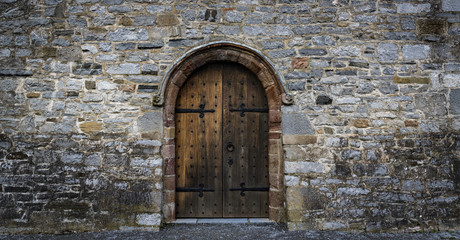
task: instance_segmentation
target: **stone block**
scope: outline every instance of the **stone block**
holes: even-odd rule
[[[227,22],[234,23],[239,23],[243,21],[244,15],[241,13],[237,11],[228,11],[227,13],[226,11],[224,18]]]
[[[456,0],[442,0],[442,10],[450,12],[450,11],[459,12],[460,10],[460,1]]]
[[[361,151],[357,150],[349,149],[342,151],[342,159],[345,160],[361,160],[362,155]]]
[[[286,161],[285,164],[285,173],[299,174],[300,173],[327,173],[329,169],[323,164],[315,162],[305,162],[307,161],[301,162],[292,162]]]
[[[138,49],[155,49],[162,48],[164,46],[164,42],[161,40],[153,40],[153,41],[146,43],[139,43],[138,45]]]
[[[385,32],[384,35],[385,39],[390,40],[416,40],[416,34],[413,32]]]
[[[264,50],[268,50],[284,48],[284,43],[280,41],[262,41],[262,49]]]
[[[379,61],[393,61],[398,59],[398,47],[396,44],[392,43],[380,43],[378,46],[377,50],[378,58]]]
[[[136,223],[140,225],[151,226],[159,226],[161,223],[161,215],[157,213],[153,213],[155,214],[138,214],[136,217]]]
[[[83,154],[79,153],[68,152],[64,152],[61,157],[60,161],[66,164],[76,164],[81,162],[83,157]]]
[[[159,14],[156,21],[158,26],[164,27],[165,26],[174,26],[179,24],[180,23],[176,15],[172,13],[166,13],[164,14]]]
[[[393,78],[394,83],[401,84],[429,84],[430,82],[430,78],[428,77],[402,77],[395,75]]]
[[[284,58],[288,57],[292,57],[296,55],[296,53],[294,49],[290,49],[286,50],[275,50],[268,52],[268,56],[269,56],[274,59]]]
[[[307,67],[308,67],[308,62],[307,58],[293,58],[291,64],[293,69],[303,69]]]
[[[289,112],[287,113],[283,113],[282,116],[282,126],[283,134],[290,135],[314,135],[316,132],[312,127],[309,120],[308,120],[306,115],[301,113],[293,113]]]
[[[401,190],[404,191],[424,191],[425,189],[425,187],[423,183],[419,180],[404,180],[403,182],[402,180],[402,185]]]
[[[292,145],[302,145],[315,144],[317,141],[317,137],[312,135],[283,135],[283,144]]]
[[[445,74],[442,79],[442,85],[447,88],[456,88],[460,87],[460,74]]]
[[[146,11],[151,14],[154,14],[167,12],[171,11],[171,6],[159,5],[155,5],[151,4],[153,5],[147,5],[146,7]]]
[[[10,46],[12,42],[13,38],[10,36],[4,35],[0,35],[0,46]]]
[[[451,114],[460,114],[460,89],[452,89],[449,96],[450,109],[449,109]]]
[[[315,102],[318,105],[328,105],[332,104],[333,100],[328,96],[318,96]]]
[[[80,126],[80,130],[87,134],[95,134],[101,131],[102,129],[103,124],[99,122],[85,122],[78,125]]]
[[[353,124],[355,127],[360,128],[367,128],[369,125],[369,120],[367,119],[356,119]]]
[[[243,26],[242,29],[243,34],[251,36],[260,36],[267,35],[267,33],[268,31],[266,26]]]
[[[446,99],[444,94],[437,94],[433,93],[431,94],[420,94],[415,96],[415,105],[417,109],[421,111],[428,117],[439,117],[444,116],[448,113],[446,108],[447,104]]]
[[[322,193],[314,188],[308,187],[287,187],[286,197],[287,205],[288,210],[319,210],[324,209],[327,205],[328,201],[326,196]]]
[[[85,93],[83,98],[83,102],[99,102],[103,100],[104,99],[103,95],[99,93],[88,92],[86,93]]]
[[[426,59],[430,56],[431,52],[431,49],[429,45],[403,45],[402,48],[402,55],[405,61],[406,60],[422,60]]]
[[[397,4],[397,13],[407,14],[411,14],[426,13],[430,11],[431,6],[432,5],[428,3],[424,4],[420,4],[404,3],[400,3],[402,4]]]
[[[428,34],[441,35],[445,33],[446,32],[447,24],[446,20],[438,19],[420,19],[416,20],[416,28],[418,33],[421,34]]]
[[[366,189],[362,188],[352,187],[339,187],[337,190],[337,195],[340,196],[351,196],[366,195],[370,193],[370,191]]]
[[[295,27],[291,30],[297,35],[302,35],[317,34],[321,33],[322,29],[322,27],[320,26],[316,26],[312,25],[314,26],[303,26]]]
[[[360,98],[352,97],[340,97],[342,98],[337,98],[336,100],[336,104],[341,105],[356,104],[360,102],[361,100]]]
[[[122,28],[114,31],[110,31],[108,34],[108,40],[111,41],[117,42],[128,41],[145,41],[149,39],[149,35],[147,30],[146,29],[138,28]]]
[[[117,66],[111,67],[107,70],[107,73],[112,74],[139,74],[141,73],[140,66],[139,64],[127,63],[123,63]]]
[[[144,115],[138,118],[138,123],[139,131],[142,132],[162,132],[163,116],[162,112],[145,112]]]
[[[321,83],[326,84],[343,84],[348,83],[348,78],[347,76],[343,76],[333,75],[335,76],[325,77],[321,78],[320,81]]]
[[[303,56],[322,56],[327,55],[327,51],[324,49],[300,49],[299,52],[300,55]]]

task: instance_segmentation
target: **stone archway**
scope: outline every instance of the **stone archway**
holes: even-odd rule
[[[283,169],[284,165],[281,138],[282,134],[281,125],[281,104],[291,104],[292,100],[285,90],[278,74],[270,62],[257,51],[245,46],[233,43],[225,42],[218,42],[209,44],[192,50],[174,64],[165,77],[160,90],[160,94],[155,99],[154,105],[163,105],[164,134],[162,150],[162,154],[164,159],[164,184],[163,207],[163,216],[166,222],[175,221],[175,110],[176,100],[181,87],[195,69],[209,63],[221,61],[233,62],[243,65],[256,75],[264,88],[268,103],[269,113],[269,181],[270,188],[269,193],[269,219],[278,222],[285,220],[284,196]]]

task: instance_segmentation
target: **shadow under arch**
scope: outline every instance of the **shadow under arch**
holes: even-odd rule
[[[221,61],[238,63],[244,66],[256,75],[264,88],[268,103],[269,111],[269,182],[270,186],[269,195],[269,219],[278,222],[285,221],[285,210],[284,205],[285,199],[283,178],[284,180],[284,166],[282,144],[281,138],[282,134],[281,125],[281,108],[282,104],[292,104],[292,98],[284,87],[281,78],[271,62],[258,51],[246,46],[232,42],[214,42],[190,50],[173,65],[164,77],[159,93],[154,99],[154,105],[163,106],[163,117],[164,131],[163,144],[161,152],[164,159],[164,184],[162,210],[164,219],[166,223],[171,222],[175,220],[175,119],[175,110],[176,100],[180,89],[187,79],[196,69],[209,63]]]

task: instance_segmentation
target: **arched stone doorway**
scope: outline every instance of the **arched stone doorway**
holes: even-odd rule
[[[281,137],[281,104],[290,104],[292,100],[290,99],[283,86],[280,78],[271,63],[258,52],[248,47],[234,43],[222,42],[209,44],[192,50],[172,66],[165,78],[162,84],[159,95],[156,98],[154,104],[159,105],[164,105],[164,136],[162,149],[162,153],[164,160],[164,183],[163,214],[166,222],[170,222],[175,220],[176,194],[176,143],[175,134],[176,130],[175,111],[178,94],[181,88],[195,70],[207,64],[218,62],[232,62],[243,66],[253,73],[260,82],[264,89],[268,105],[268,160],[269,196],[268,200],[269,210],[269,219],[279,222],[285,220],[284,198],[283,167],[284,167]]]

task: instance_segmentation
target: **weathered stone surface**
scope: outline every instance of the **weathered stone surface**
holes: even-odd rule
[[[124,28],[122,29],[118,29],[114,31],[109,32],[108,35],[108,40],[111,41],[117,42],[126,41],[145,41],[149,39],[148,31],[145,29],[128,28]]]
[[[378,56],[379,61],[393,61],[398,59],[398,47],[396,44],[390,43],[380,43],[377,50]]]
[[[308,187],[291,187],[287,189],[286,199],[288,202],[288,210],[317,210],[324,209],[327,204],[327,197],[322,193],[312,188]]]
[[[79,126],[81,130],[82,131],[87,134],[94,134],[100,132],[102,129],[102,123],[96,122],[83,122],[85,123],[81,123]]]
[[[458,1],[454,0],[442,0],[442,10],[445,11],[449,11],[447,12],[454,11],[460,11],[460,3]]]
[[[400,3],[402,4],[397,4],[397,13],[401,13],[405,14],[406,13],[416,13],[429,12],[431,7],[431,4],[425,3],[427,4],[420,4],[404,3]]]
[[[159,226],[161,222],[161,215],[159,214],[138,214],[136,217],[136,223],[140,225],[155,226]]]
[[[324,173],[328,172],[328,168],[324,165],[320,163],[312,162],[285,162],[285,172],[289,174],[291,173],[295,173],[299,174],[304,173]]]
[[[450,113],[453,114],[460,114],[460,89],[453,89],[452,91],[451,89],[449,101],[450,105]]]
[[[118,66],[116,66],[108,68],[107,73],[112,74],[139,74],[141,73],[140,66],[139,64],[127,63],[123,63]]]
[[[406,45],[402,46],[402,55],[405,60],[409,60],[426,59],[430,56],[431,50],[429,46],[427,45]]]
[[[425,84],[429,84],[430,82],[430,78],[424,77],[404,77],[394,76],[394,83],[407,84]]]
[[[157,16],[157,24],[160,26],[174,26],[178,24],[179,24],[179,20],[177,19],[176,15],[172,14],[161,14]]]
[[[284,134],[303,135],[307,134],[311,135],[316,133],[315,132],[306,116],[306,115],[299,113],[283,113],[282,118],[283,119],[282,126],[283,132]]]
[[[447,0],[350,1],[346,0],[246,0],[238,1],[78,0],[74,1],[50,0],[25,2],[21,0],[0,0],[3,10],[0,14],[0,225],[0,231],[57,233],[114,229],[157,229],[159,225],[174,219],[174,164],[176,135],[174,105],[184,81],[207,61],[237,62],[246,67],[263,82],[268,108],[268,177],[271,186],[269,218],[286,223],[293,229],[339,229],[349,231],[428,231],[458,229],[460,163],[458,159],[460,122],[460,30],[457,1]],[[249,118],[242,119],[247,134],[251,134]]]

